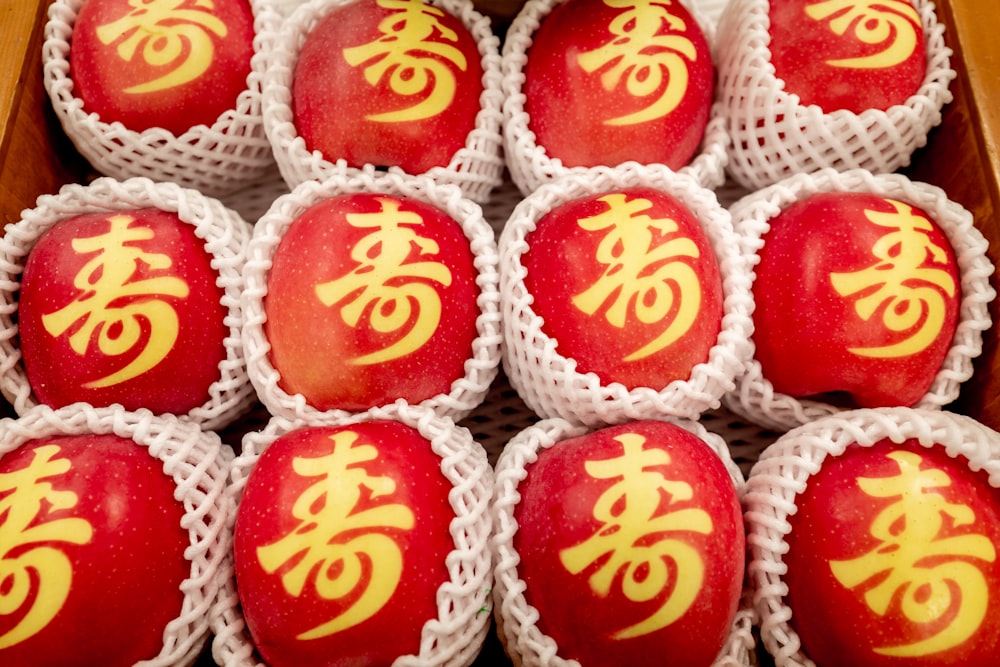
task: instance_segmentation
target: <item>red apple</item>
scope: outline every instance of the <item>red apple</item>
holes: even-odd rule
[[[448,498],[453,485],[441,474],[441,460],[418,430],[395,421],[373,421],[350,425],[305,427],[286,433],[267,446],[249,476],[238,508],[234,536],[236,578],[247,626],[260,655],[270,667],[312,665],[332,667],[389,665],[399,656],[419,653],[423,623],[438,616],[436,590],[450,579],[445,557],[456,547],[448,528],[455,515]]]
[[[114,435],[52,436],[27,442],[0,458],[0,617],[0,663],[8,667],[62,667],[72,665],[128,666],[156,657],[162,650],[166,625],[181,615],[183,599],[181,583],[190,576],[191,564],[183,557],[191,537],[180,527],[185,508],[174,499],[175,483],[163,473],[162,464],[134,441]]]
[[[212,258],[190,224],[183,221],[174,213],[151,208],[84,214],[62,220],[42,233],[28,254],[18,297],[19,343],[28,382],[37,401],[57,408],[80,400],[100,407],[119,403],[130,409],[146,408],[158,413],[184,414],[210,400],[209,387],[220,378],[219,363],[226,358],[224,340],[229,334],[217,272],[211,265]]]
[[[478,298],[477,273],[471,246],[459,223],[436,207],[419,200],[384,194],[360,193],[334,196],[311,206],[290,223],[275,251],[266,286],[264,334],[270,344],[271,362],[280,375],[280,386],[290,394],[301,394],[315,409],[360,411],[403,398],[414,404],[450,390],[453,382],[465,376],[464,366],[477,334]]]
[[[538,610],[537,628],[557,643],[559,656],[591,667],[654,664],[668,658],[671,666],[711,665],[729,635],[739,603],[743,582],[745,541],[740,502],[733,481],[721,459],[700,437],[672,423],[650,420],[614,426],[557,442],[540,453],[517,488],[521,498],[513,510],[518,528],[512,541],[519,558],[518,573],[525,583],[524,600]]]
[[[235,108],[238,95],[246,89],[253,49],[254,17],[248,0],[87,0],[82,4],[73,28],[69,62],[75,92],[87,111],[96,112],[104,122],[120,121],[127,129],[139,132],[155,127],[165,128],[177,136],[199,124],[211,126],[223,112]]]
[[[466,145],[468,134],[474,129],[484,88],[482,63],[476,40],[460,20],[441,8],[419,0],[358,0],[331,8],[308,33],[295,65],[291,88],[293,121],[308,150],[318,150],[331,163],[343,158],[349,166],[396,166],[416,175],[437,166],[446,167],[455,153]]]
[[[713,99],[714,70],[708,44],[698,23],[679,1],[620,3],[610,0],[568,0],[552,9],[532,36],[524,68],[524,107],[537,144],[567,167],[613,165],[633,160],[644,164],[661,163],[675,169],[685,166],[697,151],[705,131]]]
[[[842,108],[858,114],[867,109],[887,109],[893,105],[905,103],[923,84],[926,71],[926,48],[922,21],[911,0],[883,0],[879,2],[844,2],[840,0],[770,0],[769,48],[776,76],[784,81],[786,91],[798,96],[803,105],[815,104],[828,113]]]
[[[924,396],[942,365],[955,334],[961,298],[959,269],[948,237],[925,212],[906,203],[864,192],[814,194],[790,205],[769,221],[770,228],[764,235],[753,287],[756,355],[764,376],[778,392],[798,398],[817,397],[833,401],[836,393],[857,407],[910,406]]]
[[[842,455],[827,458],[795,500],[797,509],[791,516],[784,580],[788,587],[786,601],[792,611],[791,624],[802,639],[802,651],[819,666],[885,667],[962,665],[966,667],[994,666],[1000,647],[1000,497],[984,472],[971,470],[966,460],[949,456],[943,446],[924,447],[912,439],[899,444],[884,439],[869,447],[851,444]]]
[[[675,197],[654,188],[638,187],[575,199],[558,206],[541,218],[526,238],[528,246],[521,259],[526,271],[524,286],[533,297],[532,310],[544,319],[542,330],[557,342],[558,353],[577,362],[579,372],[595,372],[603,383],[618,382],[628,387],[664,387],[672,381],[688,379],[695,364],[707,361],[709,350],[715,345],[721,325],[723,293],[719,267],[712,247],[697,218]]]

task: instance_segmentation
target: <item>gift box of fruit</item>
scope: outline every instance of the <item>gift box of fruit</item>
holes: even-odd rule
[[[993,665],[998,650],[1000,355],[997,330],[1000,92],[993,50],[1000,9],[967,0],[98,0],[57,0],[9,5],[0,24],[0,113],[0,394],[0,664],[31,667],[76,664],[173,667],[585,667],[662,664],[702,667]]]

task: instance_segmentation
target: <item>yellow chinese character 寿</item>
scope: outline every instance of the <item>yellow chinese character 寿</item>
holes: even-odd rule
[[[628,200],[625,194],[615,193],[600,198],[609,208],[602,213],[577,221],[581,228],[594,232],[606,232],[597,249],[595,259],[607,267],[600,278],[586,290],[572,297],[572,303],[586,315],[594,315],[610,300],[605,316],[606,321],[616,328],[625,329],[631,316],[643,324],[656,324],[664,330],[654,339],[625,357],[625,361],[635,361],[659,352],[685,334],[696,321],[701,306],[702,292],[698,274],[687,260],[699,258],[700,252],[694,241],[684,236],[676,236],[654,246],[654,233],[661,235],[677,233],[678,223],[670,218],[654,218],[645,213],[654,205],[648,200],[641,198]]]
[[[88,388],[104,388],[135,378],[153,368],[169,354],[177,340],[180,328],[178,315],[174,307],[161,297],[187,298],[189,291],[187,283],[178,276],[163,275],[134,281],[141,262],[154,271],[166,271],[173,263],[169,255],[144,251],[138,244],[156,238],[153,229],[136,224],[132,216],[122,214],[109,217],[110,229],[107,233],[73,240],[72,247],[79,254],[97,253],[78,271],[73,284],[80,294],[64,308],[42,315],[42,325],[54,337],[59,337],[79,325],[69,336],[70,345],[78,355],[87,355],[96,332],[98,349],[103,354],[115,357],[136,351],[138,346],[143,346],[126,366],[108,376],[83,384]],[[148,329],[148,336],[143,340],[143,329]]]
[[[919,35],[923,28],[920,16],[909,0],[822,0],[806,6],[805,11],[812,20],[829,22],[829,29],[838,35],[845,35],[849,29],[863,43],[869,45],[885,45],[879,52],[859,57],[826,60],[833,67],[872,69],[893,67],[906,61],[917,48]]]
[[[991,591],[978,563],[992,563],[996,558],[996,548],[987,536],[975,533],[975,510],[967,505],[948,502],[937,490],[950,486],[952,481],[945,471],[937,468],[921,468],[923,458],[913,451],[894,451],[887,455],[898,467],[898,473],[889,477],[859,477],[856,482],[863,493],[874,498],[893,500],[871,522],[869,531],[879,544],[858,558],[829,561],[836,580],[849,589],[874,583],[862,596],[870,609],[880,616],[887,614],[894,599],[898,599],[902,615],[912,624],[928,624],[950,617],[947,622],[936,634],[903,644],[879,646],[872,649],[878,654],[900,657],[920,657],[944,651],[961,644],[974,634],[984,621]],[[941,536],[946,520],[955,526],[965,528],[964,534]]]
[[[69,595],[73,576],[73,565],[69,557],[55,543],[85,545],[93,538],[93,527],[86,519],[72,516],[50,517],[77,506],[79,499],[75,492],[54,488],[53,481],[68,472],[72,466],[68,459],[58,457],[62,449],[57,444],[46,444],[34,450],[32,460],[26,468],[0,474],[0,583],[0,617],[22,612],[20,620],[0,636],[0,650],[15,645],[40,632],[58,614]],[[35,594],[28,610],[22,609]]]
[[[409,261],[414,247],[422,258],[439,254],[438,242],[419,234],[414,228],[425,222],[417,212],[401,211],[399,202],[386,198],[378,198],[382,209],[378,212],[347,214],[347,222],[355,227],[372,230],[351,249],[351,258],[359,264],[344,276],[315,286],[315,294],[327,308],[344,301],[339,310],[343,321],[352,327],[357,327],[367,312],[373,330],[381,334],[402,334],[393,342],[379,350],[350,359],[350,364],[363,365],[383,363],[413,353],[431,339],[439,325],[442,312],[441,297],[435,284],[448,287],[453,279],[447,264],[429,259]]]
[[[628,432],[614,438],[623,446],[621,455],[610,459],[585,461],[585,471],[594,479],[615,481],[599,497],[593,508],[593,516],[601,525],[586,541],[560,551],[560,560],[569,573],[578,574],[600,562],[600,567],[587,579],[592,590],[599,597],[607,597],[618,574],[623,571],[622,594],[632,602],[643,603],[663,598],[658,608],[647,618],[612,634],[615,639],[633,638],[655,632],[672,624],[690,608],[700,591],[705,574],[705,564],[699,550],[691,545],[687,536],[692,533],[706,535],[713,533],[713,520],[703,508],[687,506],[660,512],[661,500],[666,494],[670,506],[692,500],[694,490],[687,482],[667,479],[662,473],[652,468],[668,465],[671,459],[664,449],[644,448],[645,436]],[[672,563],[676,573],[672,576],[667,561]]]
[[[382,20],[378,27],[382,37],[363,45],[343,49],[343,56],[353,68],[365,65],[364,77],[373,87],[388,74],[390,89],[395,93],[404,97],[421,96],[418,102],[409,107],[366,116],[370,121],[392,123],[421,120],[438,115],[449,107],[455,96],[457,85],[453,68],[463,72],[467,66],[466,58],[460,49],[450,44],[432,39],[436,35],[447,42],[458,42],[458,35],[439,20],[446,14],[442,10],[419,0],[376,0],[380,6],[393,11],[391,15]]]
[[[671,0],[604,0],[605,5],[621,10],[608,26],[613,38],[599,48],[580,54],[577,59],[581,69],[590,74],[605,69],[600,79],[605,91],[614,91],[624,79],[628,93],[638,98],[652,98],[649,104],[635,112],[606,120],[605,124],[614,126],[640,124],[664,117],[679,105],[688,88],[689,76],[688,64],[697,60],[697,52],[690,38],[682,33],[687,29],[684,20],[670,12]],[[668,34],[661,34],[665,28]]]
[[[213,13],[214,7],[212,0],[128,0],[132,10],[117,20],[97,27],[97,36],[106,46],[118,42],[117,53],[125,61],[131,63],[139,52],[147,64],[155,68],[172,67],[168,72],[154,79],[123,89],[127,93],[138,94],[162,91],[182,85],[196,79],[208,70],[213,60],[215,47],[213,39],[225,37],[228,33],[226,24]]]
[[[295,457],[292,465],[296,474],[314,480],[293,503],[292,514],[299,524],[277,541],[258,548],[257,557],[264,570],[270,574],[279,572],[284,589],[291,596],[300,597],[310,580],[317,596],[325,600],[351,599],[335,617],[297,635],[297,639],[308,640],[328,636],[360,624],[380,611],[391,598],[401,580],[403,569],[403,552],[389,531],[410,530],[415,526],[415,515],[410,507],[402,503],[384,502],[396,492],[396,482],[391,477],[370,475],[364,464],[378,460],[379,453],[376,445],[360,442],[357,432],[347,430],[332,434],[333,452],[315,458]],[[380,503],[361,509],[357,508],[364,495]]]
[[[866,216],[872,223],[890,229],[872,247],[875,263],[861,270],[830,275],[833,288],[843,297],[859,295],[854,308],[862,319],[869,320],[881,309],[883,325],[891,332],[911,332],[906,338],[890,345],[870,347],[853,347],[849,350],[858,356],[891,358],[917,354],[933,343],[942,330],[946,316],[946,298],[955,295],[957,288],[955,281],[948,271],[950,263],[946,250],[935,244],[926,233],[933,229],[930,221],[914,212],[912,206],[893,200],[886,200],[896,209],[892,214],[866,210]]]

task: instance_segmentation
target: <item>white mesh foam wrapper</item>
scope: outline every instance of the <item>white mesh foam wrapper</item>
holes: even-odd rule
[[[397,403],[346,417],[328,414],[308,421],[273,416],[263,430],[244,436],[242,453],[232,461],[229,494],[237,506],[247,481],[264,450],[279,437],[298,428],[321,426],[343,426],[375,420],[397,421],[414,428],[429,441],[429,446],[441,459],[441,472],[454,487],[449,497],[455,514],[449,529],[456,547],[445,559],[450,578],[437,591],[438,617],[427,620],[423,626],[419,649],[415,654],[400,656],[392,663],[394,667],[468,667],[478,655],[489,631],[492,612],[492,554],[489,542],[492,531],[492,521],[489,507],[493,489],[493,471],[484,448],[474,440],[469,430],[426,407]],[[257,654],[241,613],[234,577],[230,582],[213,614],[213,653],[218,664],[227,667],[265,667]]]
[[[526,97],[523,91],[525,80],[524,71],[533,37],[548,14],[565,0],[528,0],[516,15],[507,31],[502,49],[503,87],[504,93],[503,112],[504,116],[503,137],[506,161],[511,179],[523,194],[527,195],[541,185],[567,175],[589,173],[591,167],[567,167],[560,159],[549,156],[530,127],[530,117],[525,108]],[[729,135],[726,129],[721,106],[716,102],[712,107],[709,120],[700,147],[690,162],[678,171],[689,173],[700,185],[711,189],[720,186],[725,182],[725,167],[728,160]],[[715,47],[715,23],[704,16],[699,3],[681,0],[681,4],[687,8],[701,28],[714,55]]]
[[[322,180],[334,176],[346,177],[375,170],[375,165],[366,165],[362,168],[349,166],[345,160],[308,150],[295,125],[291,97],[291,86],[298,54],[310,31],[327,12],[352,0],[307,0],[296,6],[280,3],[273,5],[257,0],[260,19],[258,36],[261,50],[267,58],[255,62],[263,81],[262,100],[265,133],[271,143],[279,169],[290,188],[308,180]],[[457,185],[476,203],[486,203],[492,190],[502,182],[504,165],[501,134],[502,110],[499,39],[493,32],[490,20],[478,12],[469,0],[427,0],[433,5],[459,18],[478,44],[484,74],[480,108],[474,128],[467,137],[465,145],[456,152],[447,166],[434,167],[425,173],[439,182]],[[388,172],[404,174],[398,166],[389,166]]]
[[[280,374],[270,359],[270,344],[265,334],[266,314],[264,308],[273,256],[285,232],[295,219],[313,204],[341,194],[369,192],[389,194],[416,199],[432,205],[452,217],[462,228],[469,241],[477,272],[479,314],[476,319],[477,334],[465,366],[465,375],[454,380],[448,393],[433,396],[420,403],[458,421],[484,400],[500,366],[501,329],[500,325],[498,259],[495,236],[479,205],[467,198],[456,185],[439,184],[429,176],[413,176],[395,173],[377,174],[360,173],[353,176],[332,176],[323,181],[306,181],[275,201],[271,208],[255,225],[244,270],[245,288],[242,296],[244,323],[242,334],[250,379],[261,401],[272,414],[293,418],[314,419],[324,412],[309,403],[303,395],[287,393],[280,385]],[[343,416],[347,414],[344,410],[330,410]]]
[[[541,613],[526,600],[527,585],[518,572],[520,557],[514,546],[514,537],[519,529],[514,513],[521,497],[518,486],[526,477],[528,467],[536,461],[540,453],[562,441],[587,434],[588,428],[559,418],[541,420],[515,434],[501,452],[495,467],[495,490],[492,506],[494,533],[492,541],[494,568],[494,614],[503,645],[515,664],[524,667],[581,667],[579,662],[559,656],[557,643],[552,637],[542,632],[537,625]],[[756,616],[747,595],[737,611],[730,634],[712,667],[736,667],[752,665],[755,641],[751,631]],[[732,458],[724,439],[693,420],[664,418],[702,439],[720,458],[729,472],[739,496],[744,494],[744,476]]]
[[[503,229],[499,242],[501,306],[504,329],[503,365],[512,386],[539,417],[558,417],[591,425],[606,424],[665,415],[696,419],[700,414],[721,404],[721,398],[734,387],[735,378],[741,374],[752,353],[748,340],[752,329],[751,275],[727,211],[720,205],[713,192],[700,186],[691,175],[672,171],[661,165],[638,165],[633,163],[611,168],[598,168],[584,174],[573,174],[541,186],[517,205]],[[580,197],[635,186],[652,186],[677,198],[698,218],[716,254],[723,286],[722,327],[705,363],[696,364],[687,380],[676,380],[663,387],[639,387],[631,389],[617,382],[603,384],[596,374],[578,371],[576,361],[559,353],[558,341],[542,330],[545,321],[532,308],[533,298],[523,282],[527,271],[520,260],[530,244],[529,236],[541,218],[558,206]]]
[[[251,232],[249,225],[240,216],[211,197],[173,183],[157,183],[147,178],[137,177],[121,181],[102,176],[87,185],[66,185],[57,193],[39,197],[34,208],[23,211],[20,221],[7,225],[0,241],[0,390],[19,415],[38,404],[25,372],[18,341],[17,313],[21,274],[29,253],[42,234],[60,221],[77,215],[149,208],[176,213],[182,221],[194,226],[196,235],[203,240],[205,249],[211,256],[211,266],[218,274],[215,282],[223,291],[221,303],[227,312],[225,323],[230,331],[223,342],[227,356],[219,363],[219,377],[209,388],[204,403],[180,417],[196,422],[206,429],[215,429],[229,424],[246,411],[256,398],[247,374],[240,335],[243,317],[239,298],[243,288],[242,271]]]
[[[795,173],[810,172],[828,167],[843,170],[862,168],[881,173],[892,172],[909,164],[912,152],[926,144],[928,132],[941,121],[941,108],[953,99],[948,86],[957,73],[950,66],[951,50],[945,45],[943,26],[937,22],[934,3],[929,0],[914,0],[923,24],[927,55],[925,80],[916,93],[903,103],[884,110],[869,109],[859,114],[840,109],[826,114],[817,106],[800,104],[799,97],[784,90],[784,82],[776,77],[769,48],[769,0],[732,0],[723,10],[718,27],[719,98],[731,142],[727,168],[730,176],[749,190],[763,187]]]
[[[764,450],[748,476],[744,501],[748,533],[749,562],[748,571],[755,605],[759,614],[761,642],[774,659],[777,667],[814,667],[814,663],[803,653],[800,638],[794,628],[794,612],[784,601],[785,587],[782,577],[787,569],[782,557],[788,550],[786,536],[792,531],[788,519],[796,510],[796,497],[805,492],[811,476],[820,470],[827,458],[839,456],[852,443],[868,447],[886,438],[897,444],[915,438],[924,447],[944,447],[949,456],[967,462],[971,470],[984,470],[992,487],[1000,487],[1000,434],[968,417],[944,411],[907,408],[882,408],[844,412],[821,418],[787,432]]]
[[[190,562],[190,574],[182,583],[183,602],[176,618],[163,629],[163,647],[156,657],[137,663],[136,667],[182,667],[196,663],[210,636],[210,612],[218,603],[218,595],[227,581],[231,544],[232,500],[227,491],[231,450],[223,444],[216,434],[173,416],[156,416],[145,410],[130,412],[119,407],[97,408],[80,402],[55,410],[45,406],[36,407],[17,418],[0,420],[0,457],[29,441],[47,437],[112,434],[131,440],[148,451],[149,455],[161,461],[163,472],[177,485],[173,497],[184,506],[184,514],[180,526],[190,534],[190,545],[181,556]]]
[[[274,165],[271,147],[264,133],[260,99],[260,75],[252,67],[247,79],[247,88],[238,96],[233,109],[224,112],[211,126],[199,125],[178,136],[162,128],[153,128],[140,132],[128,129],[121,122],[103,122],[98,115],[83,108],[83,101],[75,97],[69,62],[73,25],[84,0],[54,0],[49,8],[43,47],[44,84],[53,107],[65,132],[80,153],[102,174],[123,180],[132,177],[147,177],[157,181],[174,182],[212,196],[222,196],[256,181]],[[251,65],[262,57],[255,51]]]
[[[865,170],[851,170],[842,172],[829,168],[813,174],[799,174],[745,196],[731,206],[733,221],[752,266],[756,266],[771,219],[794,202],[820,192],[869,192],[908,203],[921,209],[937,222],[954,249],[961,278],[960,283],[961,299],[958,323],[951,347],[927,392],[913,407],[928,409],[939,408],[957,399],[961,384],[973,376],[973,359],[982,354],[983,334],[992,325],[988,307],[997,294],[989,283],[995,267],[986,255],[988,242],[974,224],[972,214],[960,205],[948,199],[947,194],[939,188],[911,180],[900,174],[873,174]],[[736,389],[723,397],[723,402],[730,410],[755,423],[779,431],[783,431],[845,409],[818,400],[801,399],[777,392],[765,376],[760,363],[753,358],[737,381]]]

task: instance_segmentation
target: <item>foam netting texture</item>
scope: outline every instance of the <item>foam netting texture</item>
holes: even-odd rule
[[[291,100],[291,86],[298,55],[310,31],[327,12],[351,0],[307,0],[299,4],[288,2],[269,3],[262,0],[255,0],[260,19],[258,36],[260,47],[266,58],[254,62],[263,81],[262,104],[265,134],[270,142],[281,173],[291,188],[307,180],[322,180],[334,176],[346,177],[375,170],[375,165],[351,166],[343,159],[332,161],[318,151],[310,151],[295,126]],[[465,145],[456,152],[447,166],[434,167],[424,173],[439,182],[460,186],[467,197],[479,203],[487,201],[492,190],[502,182],[504,169],[501,128],[502,118],[502,98],[499,39],[493,32],[490,20],[476,10],[470,0],[428,0],[430,4],[457,17],[468,30],[478,45],[483,69],[483,90],[474,129],[468,135]],[[388,166],[390,173],[404,173],[398,166]]]
[[[865,170],[850,170],[843,173],[829,167],[814,174],[799,174],[745,196],[729,207],[734,223],[751,265],[756,266],[770,219],[794,202],[819,192],[869,192],[904,202],[923,210],[944,232],[954,249],[961,278],[959,318],[951,346],[926,393],[912,408],[939,409],[957,399],[961,384],[973,376],[973,360],[982,353],[983,333],[992,326],[988,306],[997,294],[990,283],[995,268],[986,255],[988,242],[974,225],[972,214],[960,205],[948,199],[947,194],[937,187],[911,180],[901,174],[873,174]],[[769,429],[785,431],[815,419],[846,410],[820,400],[802,399],[776,392],[756,359],[751,359],[744,373],[737,378],[735,390],[723,397],[723,402],[732,412]]]
[[[54,0],[49,7],[42,50],[44,86],[63,129],[77,149],[99,173],[123,180],[132,177],[148,177],[157,181],[172,182],[195,189],[212,196],[221,196],[257,181],[274,165],[272,150],[264,131],[261,110],[260,75],[252,66],[262,58],[256,47],[246,88],[238,97],[233,108],[224,112],[211,126],[197,125],[178,136],[162,128],[153,128],[140,132],[129,129],[119,122],[104,122],[97,114],[84,109],[82,100],[75,96],[69,61],[73,27],[83,0]]]
[[[99,408],[80,403],[53,410],[46,406],[40,406],[15,419],[0,419],[0,457],[29,441],[42,438],[96,434],[113,434],[133,441],[162,462],[164,474],[171,478],[176,486],[174,497],[185,509],[179,526],[190,534],[190,546],[179,556],[190,561],[190,574],[181,584],[183,602],[178,614],[163,630],[163,646],[157,656],[137,663],[136,667],[181,667],[194,664],[208,642],[211,633],[210,610],[215,607],[229,571],[227,565],[231,548],[231,518],[234,510],[226,491],[232,450],[223,444],[216,434],[172,416],[157,416],[146,410],[130,412],[119,407]]]
[[[705,411],[717,408],[752,355],[749,340],[752,329],[751,276],[727,210],[723,208],[713,192],[699,185],[691,175],[672,171],[662,165],[627,164],[612,168],[597,168],[582,174],[569,175],[540,187],[517,204],[499,238],[501,307],[504,332],[503,365],[510,381],[528,406],[542,417],[560,417],[590,425],[614,423],[663,415],[696,419]],[[532,310],[533,298],[523,282],[527,271],[520,260],[530,245],[530,234],[548,212],[577,197],[640,185],[656,187],[678,199],[699,220],[716,255],[723,287],[723,314],[720,332],[705,361],[694,366],[688,379],[671,381],[666,387],[627,387],[617,382],[602,383],[596,374],[579,371],[576,360],[559,353],[557,341],[544,331],[544,319]]]
[[[580,667],[580,662],[559,657],[557,642],[538,628],[539,611],[526,600],[527,583],[518,574],[519,556],[514,545],[515,536],[519,528],[514,513],[520,500],[519,485],[527,476],[527,468],[536,461],[540,452],[568,439],[586,434],[588,428],[559,418],[542,420],[518,433],[503,449],[495,466],[495,489],[492,509],[494,532],[492,541],[494,564],[494,614],[499,632],[506,650],[516,665],[527,667]],[[729,635],[712,667],[738,667],[752,664],[755,642],[751,631],[756,619],[747,594],[738,609]],[[719,435],[706,429],[701,423],[684,419],[663,418],[698,436],[720,458],[729,472],[738,496],[742,498],[745,486],[744,475],[732,458],[726,441]]]
[[[468,667],[478,655],[489,631],[492,612],[492,554],[489,541],[492,530],[490,506],[494,485],[493,471],[484,448],[474,440],[469,430],[425,407],[398,401],[391,405],[347,417],[327,415],[307,421],[272,416],[264,429],[244,436],[242,453],[232,461],[229,494],[237,507],[243,490],[264,450],[282,435],[299,428],[322,426],[343,426],[377,420],[397,421],[415,429],[429,441],[431,449],[441,458],[441,472],[453,486],[449,499],[455,514],[449,527],[456,548],[445,558],[450,579],[437,590],[438,617],[424,622],[418,653],[397,657],[392,667]],[[224,667],[263,667],[241,615],[235,580],[231,578],[214,616],[213,653],[218,664]]]
[[[503,85],[503,136],[505,155],[510,177],[525,196],[542,185],[564,176],[587,174],[592,168],[579,166],[568,167],[559,159],[548,154],[544,146],[538,144],[536,135],[531,129],[530,116],[525,109],[526,96],[523,91],[525,80],[524,71],[533,37],[548,14],[566,0],[528,0],[515,16],[506,33],[502,51]],[[712,106],[708,123],[698,150],[689,163],[677,171],[689,173],[700,185],[709,188],[720,187],[724,182],[730,139],[722,113],[722,107],[716,102]],[[714,57],[715,45],[715,31],[714,12],[710,2],[699,3],[680,0],[702,29]]]
[[[950,457],[966,460],[971,469],[985,471],[991,486],[1000,488],[1000,434],[968,417],[944,411],[903,408],[884,408],[851,411],[818,419],[786,433],[764,450],[748,476],[744,499],[750,557],[748,571],[754,603],[759,615],[761,642],[774,659],[777,667],[813,667],[813,662],[803,653],[799,636],[792,626],[793,611],[784,601],[785,586],[781,577],[787,568],[782,559],[789,548],[785,538],[792,530],[787,518],[795,512],[796,497],[804,492],[811,476],[817,472],[828,458],[840,455],[850,445],[870,446],[886,438],[897,444],[913,438],[923,447],[944,447]]]
[[[483,209],[454,185],[436,183],[431,177],[389,173],[373,174],[359,173],[353,176],[332,176],[322,181],[306,181],[275,201],[270,209],[255,225],[244,269],[245,286],[242,298],[244,321],[242,335],[250,379],[261,401],[272,414],[294,418],[311,419],[325,412],[310,404],[302,394],[290,394],[280,386],[280,374],[270,359],[270,345],[265,332],[266,314],[264,304],[268,289],[268,276],[274,254],[286,230],[302,212],[315,203],[339,194],[365,192],[383,193],[412,198],[433,205],[453,218],[468,238],[477,271],[479,314],[476,319],[477,334],[465,365],[465,375],[454,380],[448,393],[437,394],[420,403],[443,415],[459,421],[485,399],[500,366],[501,337],[498,256],[494,231],[484,217]],[[343,410],[329,410],[333,413],[346,416]]]
[[[224,291],[220,301],[227,313],[224,323],[230,331],[223,341],[226,356],[219,364],[219,378],[209,387],[205,402],[181,417],[208,429],[217,429],[228,425],[247,411],[256,398],[248,377],[241,339],[243,317],[240,296],[243,289],[242,270],[251,233],[250,226],[237,214],[215,199],[173,183],[158,183],[142,176],[119,181],[111,177],[100,177],[86,185],[72,184],[64,186],[58,193],[39,197],[34,208],[23,211],[20,221],[7,226],[0,243],[0,391],[19,415],[38,404],[27,376],[19,347],[17,317],[20,277],[32,248],[41,236],[60,221],[77,215],[153,208],[176,213],[182,221],[193,226],[211,259],[211,266],[217,273],[216,284]]]
[[[842,109],[826,113],[816,105],[801,105],[798,96],[784,90],[784,82],[776,77],[769,50],[769,0],[731,0],[723,11],[718,24],[718,55],[719,97],[731,142],[727,168],[730,176],[748,189],[761,188],[797,172],[810,172],[829,167],[841,170],[864,168],[877,173],[892,172],[909,164],[913,152],[926,144],[929,131],[941,122],[941,108],[953,99],[948,86],[957,73],[950,67],[951,50],[945,44],[943,26],[937,21],[934,3],[929,0],[913,0],[923,24],[927,56],[925,78],[918,90],[903,103],[885,110],[869,109],[857,114]]]

